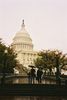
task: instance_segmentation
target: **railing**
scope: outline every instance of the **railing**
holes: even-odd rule
[[[18,75],[14,74],[6,74],[5,77],[5,82],[4,83],[17,84],[31,84],[33,82],[30,82],[30,78],[27,76],[29,75],[25,76],[21,74]],[[42,78],[42,82],[39,84],[56,84],[56,76],[54,75],[48,76],[50,75],[46,75]],[[67,79],[67,77],[63,77],[59,78],[61,79],[61,85],[64,84],[65,84],[65,82]],[[37,82],[36,78],[34,78],[34,84],[38,84],[38,80]],[[1,84],[1,80],[3,76],[4,75],[0,74],[0,82]]]

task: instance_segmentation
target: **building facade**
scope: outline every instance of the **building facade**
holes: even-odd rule
[[[28,67],[30,65],[34,65],[34,61],[37,57],[37,52],[33,50],[33,47],[32,40],[25,27],[24,20],[22,22],[21,29],[18,31],[13,39],[12,47],[17,54],[17,58],[20,64],[21,64],[26,67]]]

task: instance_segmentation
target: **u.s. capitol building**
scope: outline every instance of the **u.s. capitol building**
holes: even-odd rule
[[[17,58],[20,64],[21,64],[26,67],[28,67],[30,65],[34,65],[34,61],[37,57],[37,52],[33,50],[33,46],[31,37],[30,36],[25,28],[24,19],[22,22],[21,29],[18,31],[13,39],[12,47],[17,54]]]

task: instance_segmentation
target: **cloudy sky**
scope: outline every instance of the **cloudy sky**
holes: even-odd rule
[[[6,44],[10,45],[10,42],[11,44],[13,38],[18,30],[20,30],[23,18],[25,21],[26,28],[30,35],[33,41],[34,47],[35,50],[50,49],[58,49],[64,52],[67,52],[67,0],[0,0],[0,36]]]

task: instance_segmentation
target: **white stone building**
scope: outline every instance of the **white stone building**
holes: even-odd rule
[[[25,28],[24,20],[23,20],[20,31],[17,32],[13,40],[12,47],[17,54],[17,58],[20,63],[21,64],[26,67],[28,67],[30,65],[34,65],[34,61],[37,57],[37,52],[33,50],[33,46],[31,37],[30,36]]]

